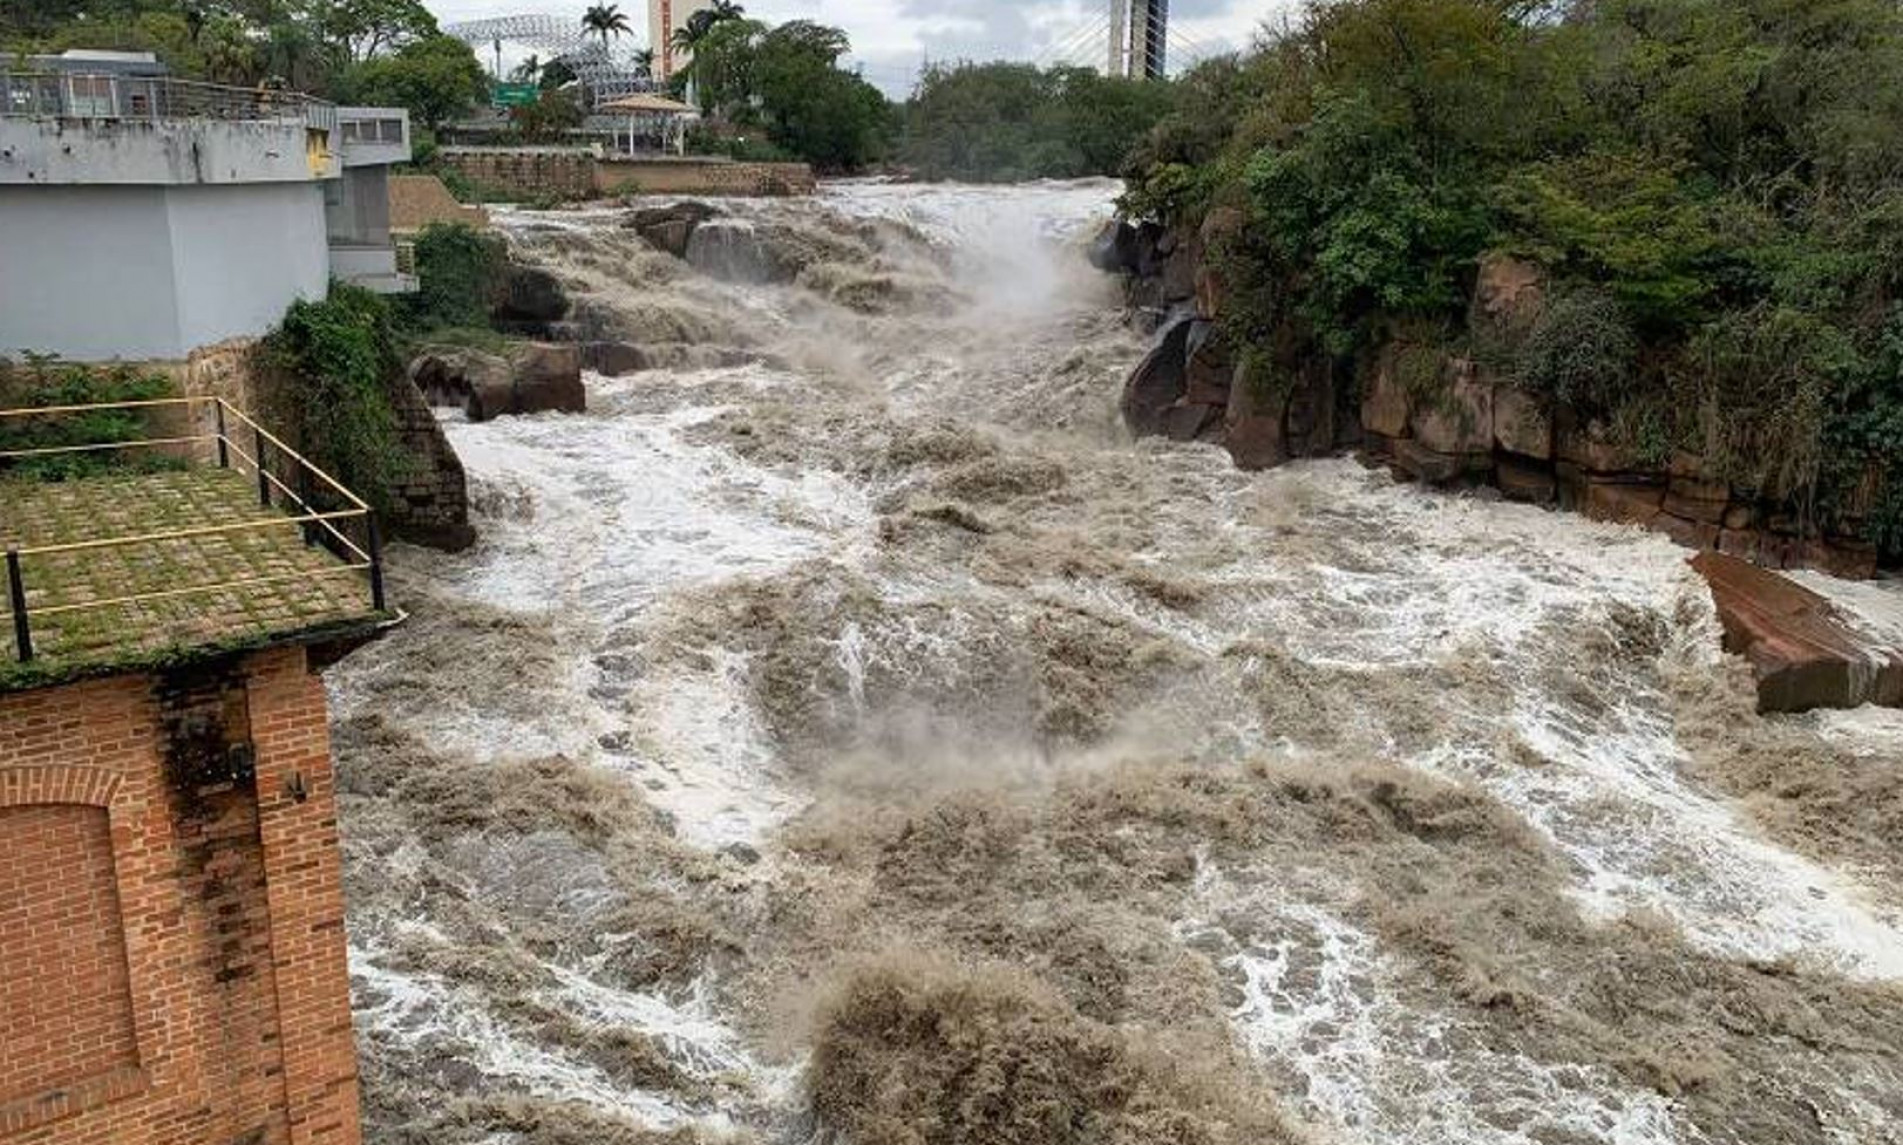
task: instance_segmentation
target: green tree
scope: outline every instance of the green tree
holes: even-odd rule
[[[1157,82],[1107,78],[1085,68],[1038,69],[1034,66],[1001,62],[929,68],[908,105],[901,157],[927,177],[1007,181],[1027,178],[1117,174],[1132,145],[1161,118],[1171,105],[1171,85]]]
[[[315,20],[326,39],[340,51],[347,62],[361,62],[438,34],[437,22],[419,0],[322,0]]]
[[[543,89],[534,101],[512,109],[510,115],[512,125],[525,141],[533,143],[559,142],[568,132],[582,125],[584,113],[572,90]]]
[[[446,121],[465,113],[487,94],[487,75],[468,44],[453,37],[437,35],[413,41],[392,54],[362,62],[345,73],[339,88],[350,101],[364,104],[408,107],[416,121],[433,131]]]

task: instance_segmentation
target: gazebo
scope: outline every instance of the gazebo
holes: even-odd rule
[[[611,114],[624,113],[628,116],[629,152],[633,153],[640,119],[658,122],[664,150],[670,148],[683,155],[685,150],[685,119],[699,115],[697,110],[688,104],[652,93],[638,93],[602,103],[596,108],[598,112]]]

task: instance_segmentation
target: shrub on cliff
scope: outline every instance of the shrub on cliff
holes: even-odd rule
[[[418,326],[487,327],[492,306],[506,270],[507,248],[500,236],[479,231],[463,223],[432,223],[420,231],[415,242],[416,269],[420,287],[408,302],[408,318]]]
[[[334,282],[326,301],[296,301],[264,343],[269,362],[287,376],[287,409],[282,411],[304,451],[315,463],[380,510],[389,504],[393,487],[405,474],[408,464],[399,439],[387,388],[402,369],[391,308],[383,297],[359,287]]]
[[[1176,106],[1139,145],[1125,209],[1189,228],[1216,206],[1243,211],[1244,225],[1221,255],[1232,333],[1346,361],[1404,327],[1460,334],[1481,255],[1500,250],[1543,265],[1553,283],[1552,311],[1510,351],[1522,384],[1646,438],[1648,455],[1687,449],[1822,524],[1878,519],[1872,507],[1903,503],[1903,402],[1891,318],[1903,292],[1903,10],[1885,0],[1318,0],[1246,57],[1204,64],[1177,83]]]

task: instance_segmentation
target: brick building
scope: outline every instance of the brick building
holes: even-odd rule
[[[248,449],[269,449],[264,433],[238,432],[241,415],[217,402],[180,401],[188,432],[226,464],[41,484],[8,473],[0,452],[0,539],[9,548],[5,652],[0,661],[0,1143],[63,1145],[358,1145],[358,1087],[349,1002],[336,811],[324,689],[313,669],[385,624],[377,545],[369,516],[272,477],[285,459],[275,456],[260,476]]]

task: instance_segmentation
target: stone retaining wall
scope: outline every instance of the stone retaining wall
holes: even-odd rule
[[[525,199],[549,198],[580,199],[592,197],[596,193],[595,158],[591,152],[578,149],[538,148],[443,148],[438,153],[438,160],[481,186]]]
[[[672,160],[603,161],[597,164],[596,189],[601,194],[678,194],[701,195],[778,196],[813,194],[818,184],[812,169],[804,163],[754,163],[682,159]]]
[[[592,152],[579,149],[537,148],[442,148],[439,160],[482,186],[525,199],[581,199],[626,194],[777,196],[812,194],[817,188],[817,179],[808,164],[738,162],[702,157],[635,159],[598,159]]]
[[[435,175],[392,175],[389,179],[389,192],[391,204],[391,228],[393,232],[405,234],[417,231],[432,223],[463,223],[478,229],[486,228],[488,224],[487,212],[480,206],[459,203]]]

